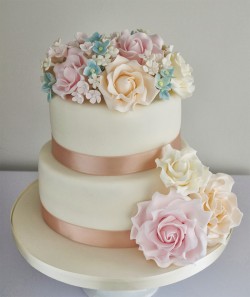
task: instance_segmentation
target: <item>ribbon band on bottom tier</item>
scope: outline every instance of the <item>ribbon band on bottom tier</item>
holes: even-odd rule
[[[92,175],[109,176],[113,176],[129,174],[143,171],[152,169],[156,167],[155,160],[157,158],[161,158],[162,154],[163,146],[144,152],[130,155],[120,156],[94,156],[69,150],[58,143],[52,137],[52,153],[56,160],[65,166],[71,169],[79,172],[88,174]],[[174,140],[170,143],[173,148],[177,149],[181,149],[181,139],[179,134]]]
[[[56,217],[46,210],[42,204],[41,206],[42,216],[44,220],[50,228],[59,234],[73,241],[80,243],[97,247],[108,248],[128,248],[135,247],[137,243],[133,240],[130,240],[130,230],[115,231],[101,230],[89,228],[84,227],[72,224],[62,220]]]

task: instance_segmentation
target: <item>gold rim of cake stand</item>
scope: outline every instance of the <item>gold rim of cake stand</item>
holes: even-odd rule
[[[153,261],[146,261],[142,253],[136,248],[126,248],[114,249],[93,247],[81,244],[71,241],[56,233],[48,227],[41,217],[39,193],[38,192],[38,181],[35,181],[22,192],[13,207],[11,215],[12,232],[19,250],[22,255],[29,264],[37,270],[50,277],[68,284],[80,287],[102,290],[139,290],[158,287],[168,285],[185,279],[201,271],[213,263],[222,253],[226,245],[219,245],[208,250],[207,256],[201,259],[194,264],[181,267],[170,266],[169,268],[164,269],[157,267]]]

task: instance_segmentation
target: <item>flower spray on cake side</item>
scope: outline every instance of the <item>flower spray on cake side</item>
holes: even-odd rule
[[[194,90],[194,81],[191,67],[185,61],[179,53],[173,51],[173,46],[166,45],[161,37],[157,34],[150,34],[142,30],[135,30],[133,31],[125,30],[107,35],[96,32],[90,36],[83,33],[78,32],[74,41],[64,44],[59,38],[49,49],[45,59],[42,63],[43,77],[42,79],[43,83],[42,88],[47,94],[48,100],[52,100],[53,96],[57,95],[64,99],[70,100],[81,104],[87,101],[93,104],[98,103],[104,100],[109,109],[122,112],[126,112],[133,109],[136,104],[145,105],[149,105],[158,97],[163,100],[168,99],[171,95],[175,95],[181,98],[186,98],[191,96]]]
[[[162,158],[156,160],[157,167],[161,169],[160,177],[162,181],[169,190],[169,194],[165,195],[155,192],[151,200],[138,203],[138,212],[132,219],[131,239],[134,239],[147,260],[153,259],[159,267],[166,268],[172,264],[180,266],[191,264],[203,257],[207,254],[207,247],[215,246],[218,244],[224,244],[232,229],[240,224],[242,218],[242,214],[237,205],[237,198],[235,194],[231,192],[233,184],[233,179],[228,175],[222,173],[212,174],[207,167],[203,165],[196,155],[196,151],[184,143],[184,147],[180,151],[172,148],[170,144],[166,146]]]

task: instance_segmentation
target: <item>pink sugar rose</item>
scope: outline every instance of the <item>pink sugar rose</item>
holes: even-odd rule
[[[68,54],[66,60],[63,64],[67,65],[68,66],[73,67],[79,71],[83,69],[87,64],[87,59],[84,55],[84,54],[81,49],[77,48],[71,48],[68,50]]]
[[[201,200],[196,199],[192,200],[188,197],[177,193],[175,189],[171,189],[168,195],[164,195],[159,193],[154,194],[151,201],[147,201],[138,203],[138,213],[132,219],[131,239],[135,239],[139,246],[139,250],[143,251],[144,255],[147,260],[151,259],[155,261],[159,267],[165,268],[173,264],[181,266],[193,263],[206,255],[207,245],[207,225],[211,215],[210,213],[203,210],[202,204]]]
[[[78,48],[71,48],[68,50],[68,54],[66,60],[66,61],[60,64],[56,64],[54,68],[55,78],[56,76],[56,82],[53,86],[53,90],[56,94],[65,99],[66,99],[67,95],[69,95],[77,89],[77,83],[81,80],[82,76],[80,74],[86,65],[87,64],[87,60],[82,51]]]
[[[125,57],[130,60],[136,60],[141,64],[143,64],[143,59],[138,55],[145,54],[146,51],[153,54],[162,54],[162,48],[164,41],[158,34],[150,35],[145,34],[147,33],[139,32],[131,35],[129,31],[130,30],[124,30],[121,34],[117,41],[117,46],[119,50],[120,55]]]
[[[52,88],[54,92],[55,93],[61,97],[65,99],[66,99],[68,95],[72,94],[77,88],[77,83],[81,80],[81,76],[78,71],[78,70],[71,66],[68,66],[64,63],[60,64],[58,64],[54,67],[54,71],[56,76],[56,82],[53,86]]]

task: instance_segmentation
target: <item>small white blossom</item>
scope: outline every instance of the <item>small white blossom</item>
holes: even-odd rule
[[[171,57],[171,53],[170,52],[167,56],[162,59],[162,68],[167,69],[171,67],[172,67]]]
[[[105,59],[104,56],[100,55],[96,56],[98,55],[93,55],[92,58],[96,63],[98,66],[103,65],[101,64],[105,63]]]
[[[143,70],[151,75],[154,75],[159,72],[159,63],[158,63],[154,60],[149,59],[146,63],[147,64],[143,65]]]
[[[80,44],[80,47],[83,52],[87,55],[90,56],[92,52],[92,50],[93,44],[90,42],[85,42],[84,44]]]
[[[86,94],[86,98],[93,104],[102,102],[101,101],[101,93],[99,91],[95,90],[91,90]]]
[[[61,58],[66,57],[67,53],[67,45],[63,44],[62,45],[61,39],[57,39],[49,49],[48,52],[48,57],[53,58],[53,57],[57,58]]]
[[[100,84],[100,77],[95,74],[93,74],[92,77],[89,77],[88,81],[92,86],[94,89],[98,88]]]
[[[145,64],[143,66],[143,70],[151,75],[154,75],[159,72],[159,63],[157,62],[159,58],[158,55],[154,54],[151,54],[151,52],[147,50],[146,50],[144,54],[139,55],[145,62]]]
[[[106,65],[102,65],[104,66],[108,65],[111,61],[111,55],[108,53],[106,53],[104,57],[105,57],[105,61]]]
[[[84,78],[78,82],[77,85],[77,92],[80,94],[86,95],[86,94],[89,90],[89,85],[88,83],[84,81]]]
[[[118,55],[119,51],[119,49],[118,49],[114,46],[110,46],[107,50],[107,52],[110,56],[114,58]]]
[[[147,61],[149,58],[151,54],[151,51],[147,50],[144,50],[146,51],[142,54],[139,54],[140,59],[141,58],[145,61]]]
[[[82,104],[84,101],[84,96],[80,94],[77,92],[73,92],[72,95],[72,100],[73,102],[77,102],[78,104]]]
[[[151,51],[147,50],[146,49],[144,53],[139,55],[139,57],[143,59],[145,62],[146,65],[146,62],[150,60],[151,61],[159,62],[162,58],[163,57],[162,54],[152,54]]]
[[[92,58],[96,63],[99,66],[107,66],[111,61],[111,57],[109,53],[107,53],[103,56],[104,55],[97,55],[99,56],[93,55]]]
[[[107,34],[102,34],[101,37],[101,41],[104,42],[108,40],[110,40],[110,36]]]
[[[45,70],[46,71],[53,65],[51,61],[51,59],[52,58],[48,57],[46,58],[45,58],[43,62],[41,64],[41,68]]]

